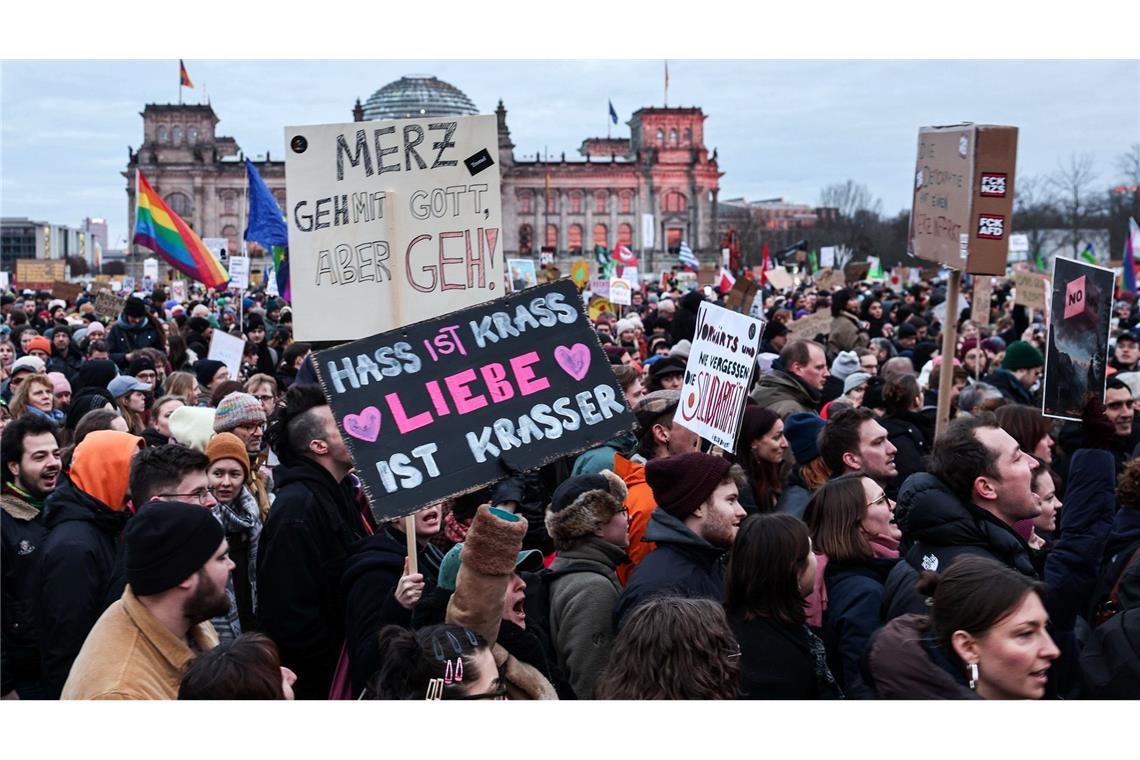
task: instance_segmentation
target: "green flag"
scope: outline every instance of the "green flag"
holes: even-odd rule
[[[1086,248],[1081,252],[1080,257],[1085,262],[1093,265],[1097,264],[1097,260],[1095,254],[1092,244],[1086,244]]]

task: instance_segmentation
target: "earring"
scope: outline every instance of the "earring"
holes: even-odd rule
[[[969,687],[972,691],[976,691],[977,684],[979,680],[979,668],[978,663],[974,662],[968,663],[969,677]]]

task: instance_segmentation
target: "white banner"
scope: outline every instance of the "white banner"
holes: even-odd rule
[[[243,291],[249,288],[250,265],[250,261],[248,257],[235,255],[230,258],[228,265],[228,269],[230,276],[230,280],[229,287]]]
[[[208,354],[206,358],[219,361],[226,365],[231,380],[238,380],[240,376],[240,370],[243,350],[245,342],[243,338],[226,333],[219,329],[214,329],[211,338]]]
[[[655,227],[653,214],[642,214],[642,249],[653,249],[655,242]]]
[[[609,283],[609,292],[608,297],[612,304],[617,305],[631,305],[632,289],[631,283],[627,280],[620,278],[612,278]]]
[[[148,258],[144,260],[144,268],[143,266],[144,277],[149,277],[152,283],[157,282],[159,275],[158,261],[154,258]]]
[[[494,116],[471,116],[287,127],[285,131],[290,271],[296,339],[304,341],[359,339],[503,296],[504,282],[497,120]]]
[[[700,307],[692,348],[686,367],[680,402],[673,421],[693,431],[713,444],[731,453],[735,452],[736,441],[755,367],[759,344],[764,330],[764,322],[703,301]]]
[[[636,286],[640,283],[638,268],[626,266],[621,268],[621,278],[629,282],[632,286]]]
[[[819,264],[821,268],[834,268],[836,259],[836,250],[834,246],[820,247],[820,259]]]

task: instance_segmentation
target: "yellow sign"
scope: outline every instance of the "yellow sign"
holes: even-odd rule
[[[571,269],[571,279],[580,290],[584,289],[588,284],[590,276],[590,269],[589,262],[583,259],[576,259],[572,262]]]
[[[603,312],[615,312],[614,308],[608,299],[603,298],[599,296],[594,296],[590,301],[587,314],[592,321],[596,320]]]

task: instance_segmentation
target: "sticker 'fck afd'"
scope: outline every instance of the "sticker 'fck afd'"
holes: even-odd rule
[[[1004,173],[982,173],[981,178],[979,191],[980,195],[988,197],[1005,197],[1007,190],[1007,175]]]
[[[1004,235],[1004,225],[1005,221],[1004,216],[993,214],[980,214],[978,218],[977,237],[985,239],[1001,239]]]

